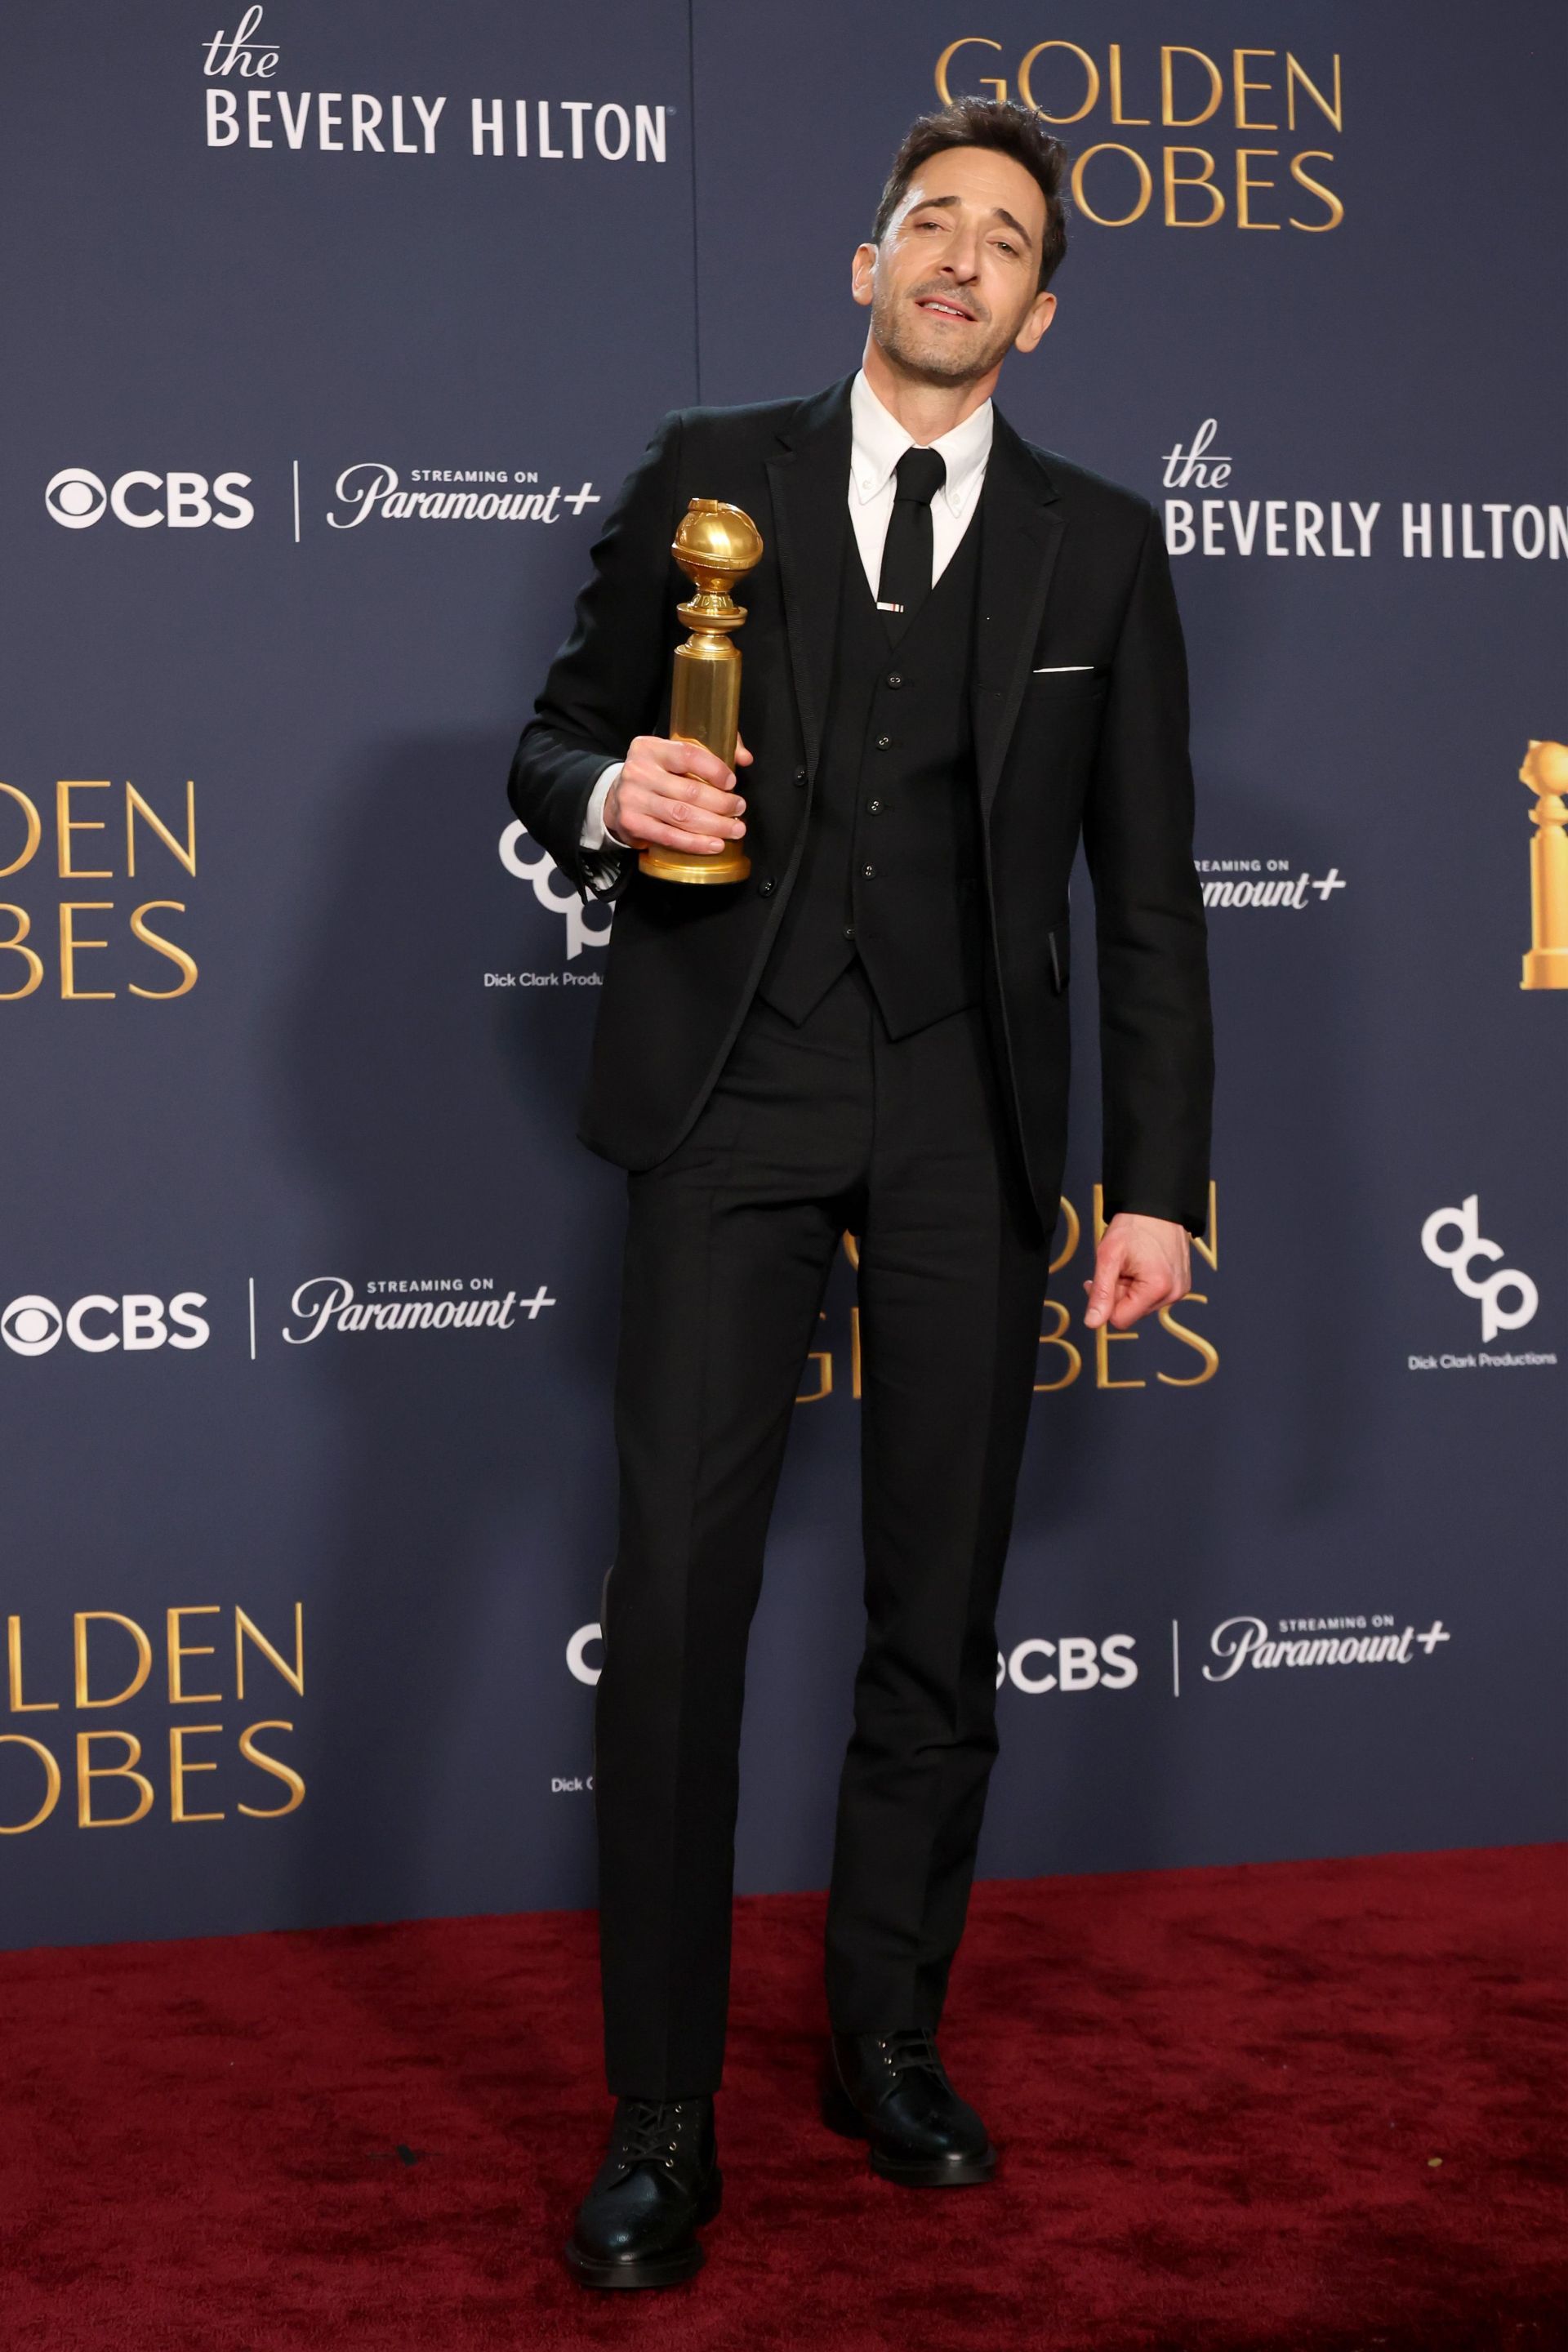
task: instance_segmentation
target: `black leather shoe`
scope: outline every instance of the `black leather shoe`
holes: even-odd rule
[[[625,2097],[617,2102],[606,2158],[577,2214],[574,2231],[566,2250],[567,2265],[582,2284],[603,2289],[633,2289],[673,2285],[697,2273],[705,2256],[694,2231],[718,2214],[723,2185],[717,2163],[712,2099],[702,2097],[661,2103]]]
[[[998,2160],[981,2116],[954,2093],[931,2034],[914,2027],[883,2035],[835,2033],[824,2073],[822,2119],[839,2135],[868,2140],[870,2168],[891,2181],[912,2187],[975,2185],[991,2179]]]

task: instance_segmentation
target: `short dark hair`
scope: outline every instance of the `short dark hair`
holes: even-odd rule
[[[991,148],[1012,158],[1032,175],[1046,200],[1046,225],[1039,258],[1037,290],[1046,289],[1065,254],[1068,152],[1064,143],[1050,134],[1032,110],[1016,103],[965,96],[917,119],[906,131],[883,189],[873,226],[872,241],[879,246],[913,176],[934,154],[958,147]]]

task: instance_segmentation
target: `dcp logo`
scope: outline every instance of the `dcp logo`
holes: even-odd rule
[[[12,1300],[0,1314],[0,1339],[12,1353],[29,1358],[48,1354],[64,1336],[79,1349],[98,1355],[119,1348],[130,1352],[151,1350],[167,1344],[182,1350],[203,1347],[211,1334],[207,1321],[196,1311],[206,1304],[205,1295],[188,1290],[165,1301],[152,1294],[126,1294],[118,1298],[95,1293],[78,1298],[64,1314],[52,1300],[38,1295],[23,1295]]]
[[[607,943],[613,920],[613,908],[606,908],[603,927],[594,928],[585,921],[585,906],[574,889],[568,888],[563,896],[558,895],[553,883],[560,869],[547,853],[542,850],[534,860],[526,860],[519,854],[522,844],[531,839],[521,824],[514,822],[502,832],[499,846],[500,860],[510,874],[529,882],[539,903],[552,913],[565,918],[568,960],[574,960],[585,946],[602,946]]]
[[[581,1626],[574,1632],[566,1646],[565,1656],[567,1667],[574,1678],[591,1687],[597,1685],[602,1670],[600,1664],[591,1662],[587,1655],[588,1650],[602,1643],[602,1629],[599,1623],[595,1622]]]
[[[96,524],[109,511],[128,527],[145,530],[163,524],[171,529],[201,528],[210,523],[230,531],[247,527],[254,518],[254,504],[241,493],[250,486],[252,477],[237,471],[224,472],[210,480],[200,473],[175,470],[161,475],[139,469],[128,470],[109,486],[86,468],[68,467],[56,473],[45,488],[46,506],[53,520],[65,529],[82,530]]]
[[[1481,1304],[1483,1342],[1491,1342],[1500,1330],[1515,1330],[1531,1322],[1537,1311],[1540,1297],[1531,1277],[1515,1269],[1501,1267],[1479,1282],[1470,1276],[1469,1266],[1478,1258],[1495,1263],[1504,1255],[1500,1245],[1480,1236],[1479,1230],[1479,1194],[1466,1196],[1460,1207],[1438,1209],[1425,1220],[1421,1232],[1422,1249],[1432,1263],[1447,1268],[1458,1289]],[[1447,1246],[1441,1237],[1448,1227],[1458,1230],[1458,1246]],[[1504,1293],[1512,1290],[1517,1303],[1506,1309],[1500,1302]]]

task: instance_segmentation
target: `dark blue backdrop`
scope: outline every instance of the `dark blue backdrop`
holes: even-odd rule
[[[1189,640],[1222,1066],[1214,1225],[1179,1327],[1094,1347],[1075,1319],[1091,1246],[1096,1144],[1089,1054],[1002,1632],[1004,1738],[982,1866],[1006,1874],[1533,1839],[1559,1833],[1565,1001],[1518,986],[1529,930],[1527,742],[1568,735],[1557,635],[1568,530],[1556,422],[1565,360],[1538,255],[1562,208],[1563,24],[1543,0],[1458,6],[1156,7],[958,18],[944,5],[517,5],[62,0],[1,36],[9,424],[0,452],[6,678],[0,777],[0,988],[7,1109],[0,1365],[5,1451],[0,1937],[20,1945],[591,1901],[590,1682],[614,1509],[607,1411],[620,1181],[571,1139],[605,931],[506,823],[505,765],[616,484],[665,408],[808,391],[857,362],[847,266],[900,131],[948,76],[1032,97],[1085,154],[1058,326],[1000,393],[1020,429],[1163,500]],[[740,1854],[746,1887],[821,1885],[858,1637],[852,1275],[843,1268],[797,1423],[752,1655]]]

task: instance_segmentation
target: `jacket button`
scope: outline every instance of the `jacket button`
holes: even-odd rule
[[[868,813],[875,815],[882,812],[883,804],[879,798],[873,797],[867,803]]]
[[[807,777],[807,770],[802,766],[796,768],[794,772],[794,782],[798,786],[804,786]]]
[[[762,880],[759,885],[760,895],[766,897],[772,894],[775,887],[775,882],[773,877],[769,877]]]
[[[888,734],[881,734],[877,739],[877,748],[882,750],[891,748],[892,739]]]
[[[856,935],[854,925],[847,925],[844,929],[844,938],[847,940],[853,940]]]
[[[886,683],[889,688],[897,689],[901,687],[903,680],[900,673],[893,672],[887,677]]]
[[[876,870],[872,864],[865,864],[862,868],[862,874],[865,878],[874,878]]]

